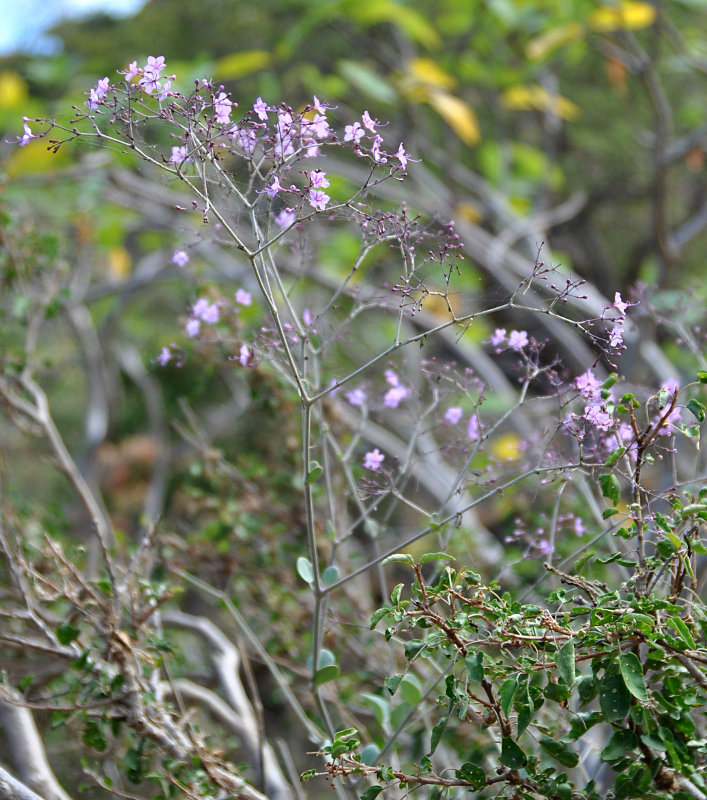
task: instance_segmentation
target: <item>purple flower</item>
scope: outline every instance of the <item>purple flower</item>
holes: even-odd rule
[[[451,407],[447,409],[444,418],[448,423],[452,425],[456,425],[461,418],[463,413],[461,407]]]
[[[234,143],[238,144],[247,155],[251,155],[255,149],[257,139],[255,131],[250,128],[243,128],[235,125],[230,128],[228,132]]]
[[[623,301],[619,292],[616,292],[615,295],[614,302],[612,305],[612,307],[617,309],[622,316],[625,316],[627,308],[629,304]]]
[[[581,537],[586,531],[586,529],[580,517],[574,517],[573,529],[576,535]]]
[[[401,401],[407,398],[410,394],[410,390],[406,387],[397,385],[388,390],[384,396],[384,405],[389,408],[397,408]]]
[[[157,359],[161,366],[166,366],[172,358],[172,355],[168,347],[164,346],[163,347]]]
[[[613,425],[613,417],[608,413],[599,405],[592,405],[585,407],[583,416],[589,423],[602,430],[606,431],[610,430]]]
[[[401,169],[405,169],[409,160],[409,155],[406,153],[402,143],[400,143],[398,150],[394,155],[400,162]]]
[[[242,366],[249,366],[252,362],[252,353],[247,345],[243,344],[240,348],[238,360]]]
[[[194,318],[190,318],[186,324],[185,330],[188,336],[192,338],[196,337],[199,333],[201,325],[200,321]]]
[[[171,81],[167,80],[162,85],[158,87],[160,91],[159,98],[158,97],[159,102],[164,102],[168,97],[172,95],[171,88]]]
[[[320,169],[309,171],[309,176],[310,182],[312,187],[319,189],[327,188],[330,184],[329,181],[326,177],[326,173]]]
[[[612,330],[610,333],[610,345],[612,348],[616,348],[622,345],[623,341],[623,324],[620,322],[613,326]]]
[[[261,121],[268,121],[268,112],[269,110],[267,105],[259,95],[256,102],[253,106],[253,109]]]
[[[512,330],[509,335],[508,344],[510,348],[517,352],[519,351],[528,344],[528,339],[527,332],[523,330],[520,331]]]
[[[231,109],[234,104],[228,97],[227,93],[221,92],[214,102],[214,109],[216,117],[216,121],[220,124],[230,124],[230,119]]]
[[[189,256],[184,250],[178,250],[174,252],[172,259],[172,263],[176,264],[180,268],[185,266],[189,261]]]
[[[27,118],[23,116],[23,127],[24,131],[23,136],[17,138],[17,142],[18,146],[24,146],[28,144],[31,139],[36,138],[40,138],[33,134],[30,127],[27,123]]]
[[[88,104],[90,110],[95,110],[99,104],[100,100],[106,95],[110,87],[109,83],[109,79],[106,75],[103,79],[99,80],[96,86],[90,90]]]
[[[296,220],[296,214],[294,209],[290,208],[284,208],[275,218],[275,223],[283,230],[291,226]]]
[[[387,159],[383,153],[381,152],[380,147],[383,142],[382,136],[376,135],[374,138],[371,150],[374,160],[378,163],[384,164],[387,163]]]
[[[172,146],[172,153],[169,160],[169,164],[178,164],[190,160],[187,156],[187,149],[186,144],[182,146]]]
[[[506,329],[497,328],[495,331],[490,340],[491,344],[495,347],[498,347],[504,343],[506,338]]]
[[[366,453],[363,463],[363,468],[376,472],[386,457],[376,448],[374,450]]]
[[[160,88],[159,78],[161,72],[165,67],[165,61],[163,56],[155,57],[149,55],[148,61],[142,71],[143,75],[139,82],[144,91],[150,94],[156,89]]]
[[[345,126],[345,130],[344,141],[353,141],[358,144],[365,133],[364,128],[357,121],[350,125]]]
[[[367,110],[363,112],[362,119],[365,128],[366,128],[372,133],[376,134],[375,127],[378,123],[379,125],[378,121],[371,118]]]
[[[399,379],[396,373],[392,369],[387,369],[384,374],[385,376],[386,382],[395,387],[400,385]]]
[[[367,397],[366,392],[360,388],[356,388],[346,393],[345,396],[348,402],[353,406],[362,406],[365,404]]]
[[[302,125],[305,130],[320,139],[326,138],[330,132],[329,124],[324,116],[320,114],[316,114],[312,120],[303,120]]]
[[[208,324],[216,324],[219,320],[219,310],[218,303],[211,304],[206,298],[200,298],[194,305],[192,309],[192,313],[195,318],[199,319]]]
[[[302,314],[302,318],[303,324],[307,327],[311,327],[313,320],[311,312],[307,307]]]
[[[250,293],[244,289],[240,288],[235,292],[235,298],[236,302],[242,305],[246,306],[250,306],[252,302],[252,297]]]
[[[595,401],[599,399],[601,395],[601,384],[589,368],[585,373],[575,378],[574,383],[576,388],[584,398],[590,401]]]
[[[265,190],[269,197],[274,197],[277,193],[283,189],[279,181],[279,177],[277,175],[270,186],[266,187],[266,190]]]
[[[132,79],[136,76],[141,73],[142,70],[137,66],[137,61],[134,61],[129,64],[128,69],[123,73],[119,73],[124,75],[126,82],[130,83]]]
[[[479,440],[479,425],[478,416],[475,414],[470,417],[467,429],[467,434],[472,441]]]
[[[324,191],[317,189],[311,189],[309,195],[309,202],[312,207],[319,211],[323,211],[331,198]]]

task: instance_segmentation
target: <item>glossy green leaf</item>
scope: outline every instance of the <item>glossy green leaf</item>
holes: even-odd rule
[[[599,693],[600,707],[605,719],[609,722],[617,722],[623,720],[628,713],[630,706],[630,694],[624,682],[622,675],[617,672],[612,672],[603,677],[600,684]]]
[[[568,686],[572,686],[575,680],[575,650],[573,641],[571,639],[557,651],[556,658],[557,669],[561,679]]]
[[[464,762],[455,772],[456,777],[461,780],[468,781],[471,785],[471,789],[478,791],[486,786],[486,771],[481,767],[476,764],[469,762]]]
[[[385,558],[381,563],[384,565],[391,563],[403,563],[408,564],[412,566],[415,562],[413,556],[409,554],[405,553],[395,553]]]
[[[422,564],[437,560],[447,560],[452,561],[456,559],[452,556],[443,552],[433,552],[431,553],[427,553],[422,555],[419,560],[419,563]]]
[[[642,665],[635,653],[628,652],[622,654],[619,659],[619,664],[621,675],[626,686],[630,693],[640,701],[645,703],[648,699],[648,693],[645,685]]]
[[[302,556],[297,559],[296,566],[298,575],[307,583],[311,585],[314,580],[314,573],[310,560]]]
[[[690,399],[686,405],[686,407],[700,423],[705,421],[705,408],[704,404],[695,399]]]
[[[314,688],[317,688],[326,683],[336,679],[339,674],[339,667],[336,665],[329,665],[319,669],[314,677],[313,684]]]
[[[431,733],[430,748],[430,755],[435,752],[440,742],[447,725],[449,717],[445,714],[433,728]]]
[[[513,769],[518,769],[524,767],[527,763],[527,758],[523,751],[513,739],[505,736],[502,740],[502,750],[500,760],[503,765]]]
[[[695,641],[684,621],[679,616],[674,616],[668,619],[668,623],[678,634],[688,648],[695,649],[696,645]]]
[[[564,766],[571,768],[576,767],[579,761],[579,756],[566,742],[557,741],[544,735],[539,738],[539,743],[543,750]]]
[[[502,685],[499,691],[499,695],[501,703],[502,710],[505,716],[508,716],[511,706],[514,697],[517,689],[517,682],[515,678],[508,678]]]
[[[306,477],[306,483],[311,484],[319,480],[323,473],[323,469],[321,465],[316,461],[312,461],[310,469]]]
[[[467,674],[472,681],[479,682],[484,679],[483,654],[480,651],[478,652],[468,654],[465,658],[465,665]]]
[[[602,491],[602,495],[611,501],[613,505],[618,504],[620,497],[620,487],[618,479],[613,473],[606,473],[599,476],[599,481]]]

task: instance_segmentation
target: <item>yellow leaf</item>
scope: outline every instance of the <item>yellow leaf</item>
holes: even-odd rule
[[[513,461],[518,460],[521,456],[520,445],[522,441],[516,434],[510,433],[506,433],[494,440],[490,448],[491,453],[497,458],[502,461]]]
[[[108,253],[108,270],[109,278],[115,282],[120,282],[129,276],[132,269],[132,258],[128,250],[121,246],[117,246],[110,249]]]
[[[454,89],[458,83],[455,77],[442,69],[434,60],[425,58],[416,58],[409,63],[408,68],[411,77],[419,83],[430,85],[443,89],[448,90]]]
[[[455,218],[460,218],[476,224],[480,222],[482,218],[482,215],[478,205],[472,202],[459,202],[454,210],[454,214]]]
[[[430,93],[429,100],[430,104],[450,126],[464,143],[468,145],[474,145],[478,143],[481,137],[477,119],[473,109],[463,100],[441,90],[436,90]]]
[[[17,72],[10,70],[0,71],[0,109],[5,110],[9,110],[21,108],[27,99],[29,94],[27,83]]]
[[[219,80],[234,80],[257,71],[266,67],[271,63],[272,57],[269,52],[262,50],[247,50],[227,55],[216,62],[214,70],[214,77]]]
[[[545,112],[550,111],[562,119],[569,121],[575,120],[580,114],[580,108],[570,100],[559,95],[550,94],[544,87],[536,84],[518,84],[507,89],[502,95],[501,100],[506,108],[517,110],[536,110]]]
[[[624,0],[617,5],[612,7],[605,6],[596,10],[590,15],[589,22],[592,29],[600,31],[625,30],[637,30],[652,25],[656,18],[656,9],[649,3],[630,0]]]
[[[584,33],[584,27],[576,22],[571,22],[551,28],[534,38],[528,44],[526,50],[529,59],[536,61],[541,60],[548,56],[551,52],[565,45],[581,39]]]

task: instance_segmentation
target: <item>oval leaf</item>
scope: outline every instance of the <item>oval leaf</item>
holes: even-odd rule
[[[339,667],[336,665],[329,665],[319,669],[314,677],[313,684],[314,688],[317,688],[323,684],[336,679],[339,674]]]
[[[422,698],[422,690],[419,679],[414,675],[410,673],[402,678],[399,687],[400,692],[404,700],[411,706],[415,706],[421,702]]]
[[[621,675],[626,686],[630,693],[640,701],[645,703],[648,699],[648,695],[644,680],[643,669],[640,661],[635,653],[629,652],[621,655],[619,661]]]
[[[512,738],[505,736],[502,740],[502,750],[500,760],[503,765],[513,769],[517,769],[523,767],[527,764],[527,758],[522,750]]]
[[[623,678],[621,674],[617,673],[611,673],[604,676],[601,682],[599,694],[600,707],[606,721],[611,722],[615,722],[623,720],[626,716],[630,707],[630,695]]]
[[[310,560],[304,557],[298,557],[296,564],[297,574],[307,583],[311,585],[314,580],[314,573]]]
[[[572,686],[575,680],[575,651],[573,642],[571,640],[561,647],[556,656],[556,662],[559,675],[563,682],[568,686]]]
[[[540,746],[552,757],[564,766],[571,768],[577,766],[580,756],[565,743],[560,741],[556,741],[549,737],[542,735],[539,740]]]

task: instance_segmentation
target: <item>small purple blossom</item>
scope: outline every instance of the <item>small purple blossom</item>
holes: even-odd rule
[[[269,109],[267,105],[259,95],[256,102],[253,106],[253,109],[258,117],[262,121],[268,121],[268,113]]]
[[[586,372],[575,378],[574,383],[575,387],[585,399],[593,402],[599,399],[601,395],[601,384],[589,368]]]
[[[280,191],[285,187],[282,187],[279,181],[279,177],[276,176],[270,186],[266,187],[266,192],[269,197],[273,197]]]
[[[400,143],[398,150],[393,156],[397,158],[400,162],[401,169],[405,169],[409,160],[410,160],[409,154],[407,154],[404,148],[402,143]]]
[[[610,430],[613,425],[613,417],[601,406],[597,405],[585,406],[583,417],[590,423],[601,430],[606,431]]]
[[[410,395],[410,390],[406,387],[398,385],[399,386],[394,386],[389,390],[388,390],[384,396],[384,405],[389,408],[397,408],[400,403]]]
[[[219,96],[214,101],[214,109],[217,123],[225,125],[230,123],[230,119],[231,109],[235,104],[231,101],[226,93],[220,92]]]
[[[279,228],[283,229],[289,228],[296,220],[296,213],[294,209],[290,208],[284,208],[275,218],[275,222]]]
[[[382,136],[376,135],[374,138],[371,150],[374,160],[378,163],[384,164],[387,163],[387,158],[380,149],[380,147],[383,142]]]
[[[23,126],[24,132],[22,136],[17,138],[17,144],[22,147],[27,145],[32,138],[39,138],[32,133],[31,129],[27,122],[27,118],[23,116]]]
[[[88,104],[90,110],[93,111],[98,107],[100,101],[106,94],[110,88],[109,78],[107,76],[99,80],[96,86],[90,90]]]
[[[614,348],[620,347],[623,343],[623,324],[620,322],[614,325],[610,333],[610,340],[609,342],[611,347]]]
[[[320,169],[309,171],[309,178],[312,188],[323,189],[329,187],[330,183],[326,177],[326,173]]]
[[[350,125],[345,126],[345,130],[344,141],[354,141],[355,144],[358,144],[365,134],[365,131],[358,121],[357,121]]]
[[[629,304],[623,301],[620,293],[616,291],[614,301],[612,305],[613,308],[616,308],[621,316],[625,316],[627,308]]]
[[[178,250],[174,252],[172,259],[172,263],[176,264],[180,268],[185,266],[190,260],[189,255],[183,250]]]
[[[243,288],[239,288],[235,294],[235,301],[241,305],[250,306],[252,302],[252,297],[250,293]]]
[[[187,149],[186,144],[182,146],[173,146],[171,155],[169,161],[170,164],[178,164],[190,160],[187,156]]]
[[[363,463],[363,467],[374,472],[378,470],[385,458],[376,447],[374,450],[366,453]]]
[[[362,120],[365,128],[369,130],[372,133],[376,134],[375,126],[379,124],[379,122],[371,117],[366,109],[362,115]]]
[[[470,417],[467,428],[467,434],[470,439],[474,441],[479,439],[479,426],[478,415],[474,414]]]
[[[573,524],[573,530],[576,535],[580,538],[586,531],[586,529],[581,518],[575,516]]]
[[[505,341],[507,332],[505,328],[497,328],[494,333],[491,337],[490,342],[494,347],[500,347]]]
[[[324,211],[327,205],[330,200],[330,196],[323,191],[318,189],[311,189],[309,193],[309,202],[312,207],[319,211]]]
[[[240,347],[238,360],[241,365],[245,367],[251,365],[252,361],[252,352],[245,343]]]
[[[303,323],[306,327],[310,327],[312,325],[313,319],[311,312],[308,308],[305,308],[302,314],[302,319]]]
[[[329,124],[324,115],[320,114],[316,114],[312,120],[302,120],[302,127],[308,132],[320,139],[326,138],[330,133],[330,129]]]
[[[449,407],[444,416],[446,422],[452,425],[456,425],[462,417],[463,413],[462,409],[459,407]]]
[[[508,344],[510,348],[517,352],[519,351],[528,344],[528,336],[526,331],[522,330],[521,331],[513,330],[509,333]]]
[[[163,346],[161,351],[157,359],[160,365],[164,367],[168,364],[172,357],[172,354],[167,346]]]
[[[195,318],[199,319],[208,324],[216,324],[219,320],[219,308],[218,303],[210,303],[206,298],[200,298],[194,305],[192,309],[192,313]]]
[[[201,324],[199,320],[195,318],[190,318],[187,322],[185,328],[187,335],[192,338],[196,337],[200,331]]]
[[[360,388],[356,388],[346,393],[345,396],[348,402],[353,406],[362,406],[366,403],[367,396],[366,392]]]

